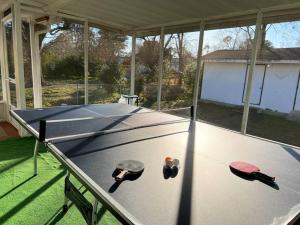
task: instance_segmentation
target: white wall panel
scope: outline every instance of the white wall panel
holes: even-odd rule
[[[205,63],[201,94],[201,99],[203,99],[221,102],[227,103],[231,104],[242,105],[242,99],[245,79],[246,69],[246,64],[236,63]]]
[[[201,99],[237,105],[243,105],[242,101],[246,69],[246,64],[240,63],[231,63],[211,62],[209,63],[205,63],[201,94]],[[262,91],[261,101],[260,105],[251,104],[252,106],[264,109],[269,109],[280,112],[287,113],[293,110],[293,106],[295,98],[297,84],[300,67],[300,65],[290,64],[271,64],[266,70],[264,84]],[[297,95],[297,100],[295,106],[295,110],[300,110],[300,86]],[[264,66],[257,65],[257,70],[255,75],[264,73]],[[253,91],[258,93],[253,93],[257,98],[261,88],[255,88],[255,84]],[[261,84],[261,79],[259,79],[259,83]]]
[[[251,93],[250,104],[255,105],[259,105],[260,103],[263,86],[265,74],[265,65],[256,65],[255,68],[255,72],[253,76],[253,80],[252,89]],[[247,75],[248,77],[249,71],[249,65]],[[245,102],[245,92],[243,97],[244,99]],[[247,86],[247,82],[246,80],[246,84]]]
[[[298,77],[300,67],[299,65],[283,64],[272,64],[266,71],[265,81],[262,95],[262,99],[260,107],[263,108],[267,108],[275,111],[287,113],[291,111],[293,107]]]

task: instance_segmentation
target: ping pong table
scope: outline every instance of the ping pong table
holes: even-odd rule
[[[95,196],[95,202],[91,203],[87,201],[69,180],[70,173],[67,175],[65,185],[65,209],[69,199],[76,204],[88,224],[97,224],[96,214],[98,201],[102,202],[122,223],[135,224],[161,225],[186,224],[291,224],[299,222],[300,203],[300,152],[298,148],[241,134],[205,123],[139,107],[123,104],[115,103],[102,105],[62,106],[49,108],[29,110],[17,110],[11,111],[12,117],[17,121],[37,139],[34,154],[34,173],[37,173],[36,159],[39,144],[44,143],[52,154]],[[231,162],[237,160],[244,161],[258,165],[264,172],[276,177],[276,185],[269,185],[259,181],[237,176],[231,172],[228,166]],[[118,162],[127,159],[139,160],[144,163],[145,169],[138,179],[132,180],[126,180],[116,185],[112,175]],[[179,172],[173,176],[167,178],[163,172],[163,161],[166,156],[170,156],[179,160]]]

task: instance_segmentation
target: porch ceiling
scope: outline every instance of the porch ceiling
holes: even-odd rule
[[[93,23],[127,32],[154,33],[159,33],[160,27],[165,26],[167,31],[172,32],[172,29],[177,30],[192,30],[200,27],[198,26],[200,19],[206,19],[208,27],[214,28],[223,27],[228,27],[235,23],[236,25],[250,24],[255,22],[256,13],[260,10],[266,13],[265,17],[282,17],[292,19],[296,17],[300,19],[300,4],[299,0],[225,0],[83,0],[19,0],[28,12],[31,10],[36,13],[52,15],[70,15],[83,18],[87,18],[91,23]],[[10,0],[0,0],[0,4],[8,2]]]

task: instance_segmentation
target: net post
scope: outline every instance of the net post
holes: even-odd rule
[[[44,142],[46,137],[46,120],[40,120],[39,127],[39,136],[38,141],[40,142]]]
[[[194,118],[194,106],[193,104],[190,108],[190,117],[193,118]]]

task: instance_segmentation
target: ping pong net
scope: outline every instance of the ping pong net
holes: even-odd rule
[[[53,142],[74,140],[76,139],[85,138],[119,132],[124,132],[132,130],[156,126],[161,126],[170,124],[188,122],[193,116],[193,106],[183,108],[160,110],[161,111],[147,110],[140,107],[130,113],[119,115],[105,115],[100,113],[96,113],[100,116],[92,117],[88,117],[70,118],[54,120],[40,120],[39,125],[39,142]]]

